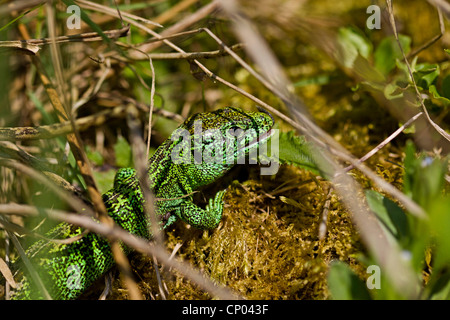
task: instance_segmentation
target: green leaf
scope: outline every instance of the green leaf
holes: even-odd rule
[[[132,152],[131,148],[126,139],[121,136],[119,136],[118,140],[114,146],[114,148],[116,159],[116,165],[119,167],[128,167],[132,166]]]
[[[411,197],[412,197],[412,191],[413,187],[412,187],[415,168],[415,164],[416,160],[415,153],[416,150],[413,142],[409,140],[408,140],[406,144],[405,151],[405,155],[404,164],[405,172],[403,186],[403,192],[407,195]]]
[[[298,208],[302,210],[308,210],[306,206],[300,203],[293,199],[285,197],[286,196],[280,196],[279,199],[283,202],[287,204],[291,205]]]
[[[104,159],[100,152],[91,150],[91,149],[88,145],[86,148],[86,153],[89,160],[94,163],[98,166],[100,166],[104,163]]]
[[[324,85],[329,84],[332,78],[332,76],[328,74],[323,74],[319,75],[306,78],[303,79],[298,81],[293,84],[294,87],[302,87],[310,85]]]
[[[405,153],[406,154],[404,162],[405,171],[404,180],[404,193],[409,196],[421,206],[426,209],[439,197],[443,189],[448,162],[447,158],[442,159],[435,158],[422,154],[416,158],[414,144],[408,140]]]
[[[20,19],[29,13],[37,9],[43,5],[45,3],[42,3],[28,10],[19,15],[15,18],[5,25],[1,27],[0,26],[0,31],[1,31],[7,28],[11,25],[13,24]]]
[[[450,299],[450,239],[449,235],[450,225],[450,197],[448,196],[441,196],[432,203],[429,211],[429,226],[433,241],[432,244],[432,272],[431,277],[425,289],[430,299],[441,299],[446,300]]]
[[[360,77],[366,81],[373,83],[384,83],[385,81],[385,76],[370,63],[368,59],[365,58],[360,55],[358,55],[354,61],[353,66],[353,72],[354,72]]]
[[[27,91],[27,94],[30,99],[41,114],[43,119],[43,124],[52,124],[56,122],[52,115],[50,114],[46,111],[42,102],[36,94],[36,93],[31,91]]]
[[[313,159],[311,148],[309,144],[303,136],[297,136],[293,130],[288,132],[281,132],[279,136],[279,159],[280,163],[293,165],[310,171],[317,175],[321,175],[319,169]]]
[[[402,59],[403,57],[400,49],[396,40],[394,36],[390,36],[383,39],[377,48],[374,53],[374,62],[375,66],[382,74],[386,75],[395,68],[397,59]],[[406,55],[410,50],[411,38],[407,36],[399,34],[399,41]]]
[[[328,287],[330,291],[332,298],[336,300],[370,300],[370,296],[366,284],[361,280],[358,277],[348,265],[340,261],[335,261],[331,263],[330,268],[328,275]]]
[[[101,193],[104,193],[109,190],[113,187],[114,179],[116,172],[115,168],[107,171],[94,171],[93,174],[95,180],[98,188]]]
[[[409,234],[409,227],[407,218],[403,210],[395,203],[381,194],[372,190],[366,190],[365,192],[368,204],[370,208],[377,216],[387,229],[396,239],[400,240],[405,239]]]
[[[441,103],[442,103],[442,105],[446,106],[450,105],[450,99],[449,99],[446,97],[440,95],[435,85],[430,85],[428,89],[432,97]],[[450,80],[448,84],[449,86],[450,84]],[[450,95],[450,92],[449,93]]]
[[[436,79],[439,75],[440,73],[440,69],[438,64],[437,64],[421,63],[423,64],[418,64],[415,68],[413,75],[418,86],[427,89]]]
[[[348,68],[352,68],[355,61],[358,56],[359,55],[367,59],[372,51],[372,45],[364,36],[360,31],[354,28],[345,27],[340,28],[338,33],[337,40],[339,45],[336,54],[338,59],[344,66]]]
[[[388,83],[385,87],[384,89],[384,93],[385,97],[389,100],[391,100],[403,97],[403,92],[404,94],[405,89],[400,87],[394,83]]]
[[[430,224],[431,232],[434,236],[435,244],[434,267],[436,270],[432,271],[438,273],[442,270],[446,270],[450,268],[450,239],[449,235],[450,227],[450,197],[443,198],[441,197],[433,202],[429,211],[430,213]]]

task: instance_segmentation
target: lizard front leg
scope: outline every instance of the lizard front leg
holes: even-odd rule
[[[192,202],[192,198],[189,198],[186,200],[174,210],[175,215],[187,223],[191,225],[196,228],[203,229],[212,229],[216,227],[219,223],[222,217],[223,211],[223,199],[225,194],[225,190],[217,192],[214,198],[210,198],[207,206],[203,209],[198,206]]]

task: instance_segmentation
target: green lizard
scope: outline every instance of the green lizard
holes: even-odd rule
[[[192,115],[159,147],[149,161],[148,172],[151,187],[158,200],[155,206],[157,214],[162,218],[161,227],[166,228],[178,218],[199,229],[211,229],[217,226],[222,218],[224,190],[218,192],[209,202],[204,210],[193,203],[192,192],[203,186],[210,184],[223,175],[231,168],[238,158],[248,153],[270,137],[274,121],[270,115],[262,112],[245,112],[237,108],[227,107],[216,111]],[[53,299],[73,299],[77,297],[114,265],[114,260],[107,240],[94,233],[84,234],[81,228],[64,223],[60,223],[45,235],[49,239],[64,239],[79,235],[80,239],[66,244],[53,241],[37,240],[26,252],[43,281],[48,292]],[[143,197],[136,175],[135,169],[125,168],[119,170],[116,174],[113,188],[104,194],[103,198],[109,214],[118,225],[133,234],[150,239],[149,224],[143,209]],[[26,271],[19,287],[12,295],[12,299],[41,299],[42,295],[30,278]],[[220,133],[224,138],[229,130],[243,129],[249,142],[240,146],[234,143],[230,153],[227,144],[220,145],[217,139],[212,139],[214,133]],[[218,156],[219,161],[205,161],[204,157],[199,159],[198,155],[201,150],[203,156],[208,154]],[[199,119],[202,124],[200,135],[196,130]],[[130,249],[124,248],[126,254]]]

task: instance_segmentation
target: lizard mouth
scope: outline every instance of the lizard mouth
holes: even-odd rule
[[[275,132],[274,129],[269,129],[269,130],[263,133],[249,142],[249,143],[241,147],[237,150],[237,153],[249,151],[250,149],[254,147],[258,144],[263,142],[269,139],[274,133]]]
[[[227,157],[227,163],[235,163],[236,159],[244,155],[254,148],[257,148],[258,144],[261,144],[266,141],[275,133],[275,129],[269,129],[269,130],[252,139],[252,140],[236,149],[234,153],[232,153],[232,158]]]

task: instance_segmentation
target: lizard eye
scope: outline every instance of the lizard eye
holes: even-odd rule
[[[234,133],[239,133],[237,132],[243,131],[243,128],[237,125],[233,125],[229,128],[229,132],[230,131]]]
[[[228,130],[227,134],[228,134],[235,138],[240,138],[244,134],[244,130],[240,127],[236,125],[232,125]]]

